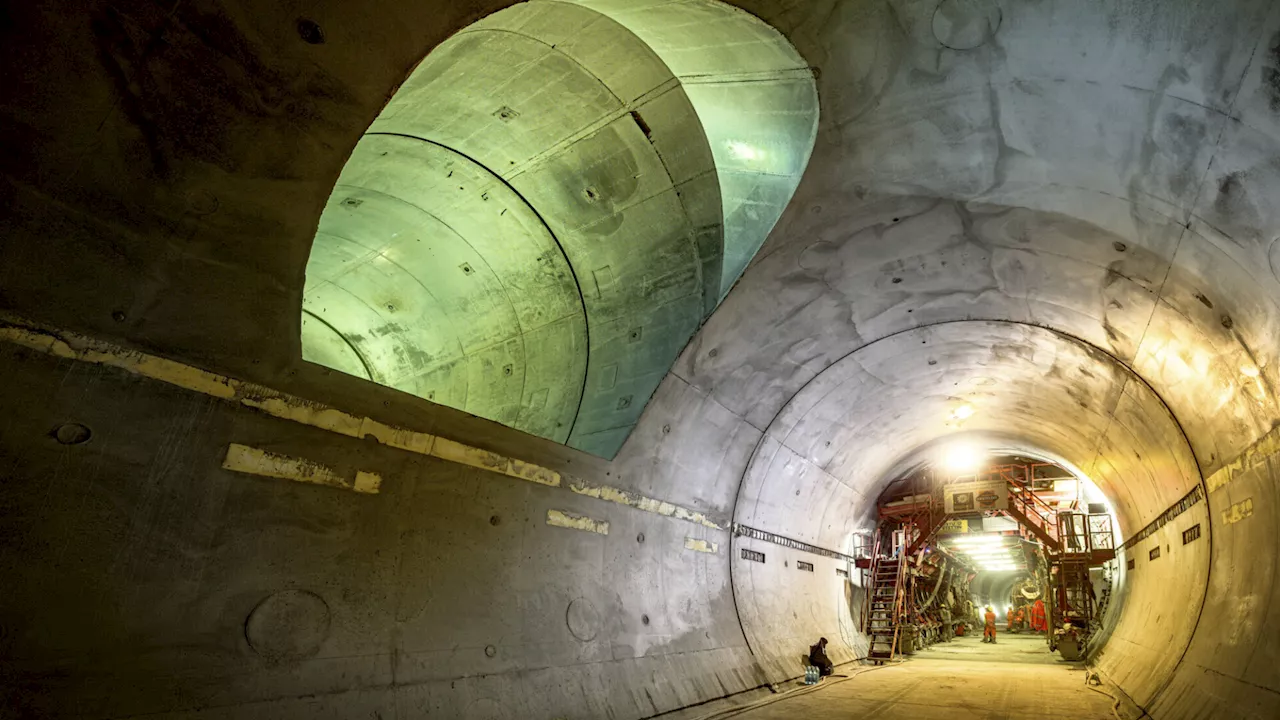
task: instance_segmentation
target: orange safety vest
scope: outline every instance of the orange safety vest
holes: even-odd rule
[[[991,611],[987,611],[984,616],[985,624],[988,626],[994,627],[996,622],[997,617],[995,613]]]

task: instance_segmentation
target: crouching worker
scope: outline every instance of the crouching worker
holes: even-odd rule
[[[987,607],[984,617],[984,629],[983,642],[996,643],[996,622],[997,616],[991,607]]]
[[[821,677],[831,676],[833,669],[833,665],[825,651],[828,641],[824,636],[815,644],[811,646],[809,656],[809,663],[813,666],[818,668]]]

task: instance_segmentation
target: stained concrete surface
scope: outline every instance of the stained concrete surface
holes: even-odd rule
[[[796,655],[822,634],[837,662],[862,656],[859,577],[839,558],[732,532],[732,522],[844,553],[873,518],[873,498],[895,473],[957,437],[1054,456],[1093,476],[1114,501],[1127,545],[1097,667],[1156,720],[1273,719],[1280,704],[1280,429],[1280,247],[1275,195],[1280,182],[1280,4],[1268,0],[971,2],[743,0],[735,5],[779,31],[815,71],[822,121],[802,182],[758,255],[671,367],[653,369],[657,388],[647,406],[633,398],[611,462],[302,360],[300,343],[306,268],[324,207],[359,141],[415,67],[440,43],[510,3],[365,0],[309,6],[218,0],[158,5],[34,0],[4,8],[0,60],[9,81],[0,99],[0,307],[9,312],[447,438],[707,514],[721,530],[325,432],[115,371],[7,346],[0,353],[0,501],[0,655],[0,687],[19,717],[283,717],[644,718],[785,682],[799,674]],[[220,467],[231,442],[385,477],[379,496],[238,475]],[[610,535],[547,526],[550,509],[609,523]],[[92,432],[87,443],[61,444],[58,428],[79,423]],[[304,607],[307,623],[276,622],[271,607]],[[962,425],[950,419],[961,402],[976,410]],[[688,539],[716,543],[716,553],[690,550]]]

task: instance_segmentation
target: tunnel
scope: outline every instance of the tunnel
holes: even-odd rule
[[[0,257],[0,718],[615,718],[918,717],[1244,719],[1280,718],[1280,330],[1280,3],[1263,0],[926,0],[503,0],[262,4],[224,0],[28,2],[3,7]],[[961,578],[977,603],[1042,598],[1068,575],[1044,535],[1007,508],[959,522],[944,472],[958,447],[984,462],[1053,468],[1050,480],[1008,485],[1009,508],[1063,479],[1082,489],[1071,512],[1106,518],[1108,543],[1089,573],[1105,597],[1077,660],[1000,624],[994,648],[970,635],[881,657],[873,621],[880,570],[915,576],[922,613]],[[819,637],[837,676],[805,684]],[[989,539],[962,539],[973,521]]]

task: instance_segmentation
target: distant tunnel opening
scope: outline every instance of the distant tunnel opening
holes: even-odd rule
[[[858,559],[865,593],[860,620],[869,640],[868,656],[885,660],[960,636],[985,635],[989,619],[992,631],[1036,637],[1065,660],[1077,661],[1098,650],[1114,623],[1112,598],[1120,593],[1116,514],[1104,494],[1089,478],[1066,463],[1003,448],[986,448],[969,441],[950,441],[928,454],[934,458],[889,482],[877,500],[871,551]],[[905,565],[902,577],[889,578],[882,568],[900,561]],[[893,588],[895,620],[888,615],[883,590]],[[952,414],[969,418],[971,406],[958,405]]]
[[[1208,526],[1203,502],[1144,539],[1142,532],[1203,486],[1200,471],[1183,431],[1161,398],[1123,363],[1088,343],[1052,330],[1011,322],[959,321],[912,329],[864,346],[817,374],[776,417],[744,474],[736,520],[749,527],[815,528],[805,540],[845,554],[850,575],[842,594],[795,598],[793,610],[761,597],[763,589],[787,580],[734,556],[734,580],[748,640],[760,656],[775,657],[782,671],[788,649],[830,624],[800,620],[781,633],[767,618],[832,614],[842,629],[829,651],[836,662],[875,658],[885,638],[898,650],[939,634],[938,596],[949,592],[954,622],[980,634],[988,603],[1006,629],[1008,606],[1024,589],[1047,604],[1045,638],[1071,655],[1084,653],[1119,684],[1155,693],[1190,644],[1208,585],[1208,543],[1171,545],[1189,525]],[[878,639],[870,616],[876,611],[877,557],[909,579],[893,592],[894,634]],[[1059,526],[1059,511],[1071,511],[1076,543],[1088,543],[1095,532],[1100,551],[1071,566],[1040,547],[1060,537],[1060,552],[1071,552]],[[1153,640],[1150,618],[1176,607]],[[937,572],[963,572],[963,580],[938,585]],[[959,521],[983,526],[966,541]],[[1025,476],[1016,483],[1001,475],[1016,465]],[[944,490],[963,485],[964,499],[946,498]],[[1164,561],[1147,559],[1147,549],[1160,544]],[[758,549],[751,537],[739,537],[742,548]],[[984,498],[988,485],[1005,490]],[[956,521],[940,535],[942,521]],[[1028,525],[1044,525],[1038,536]]]

